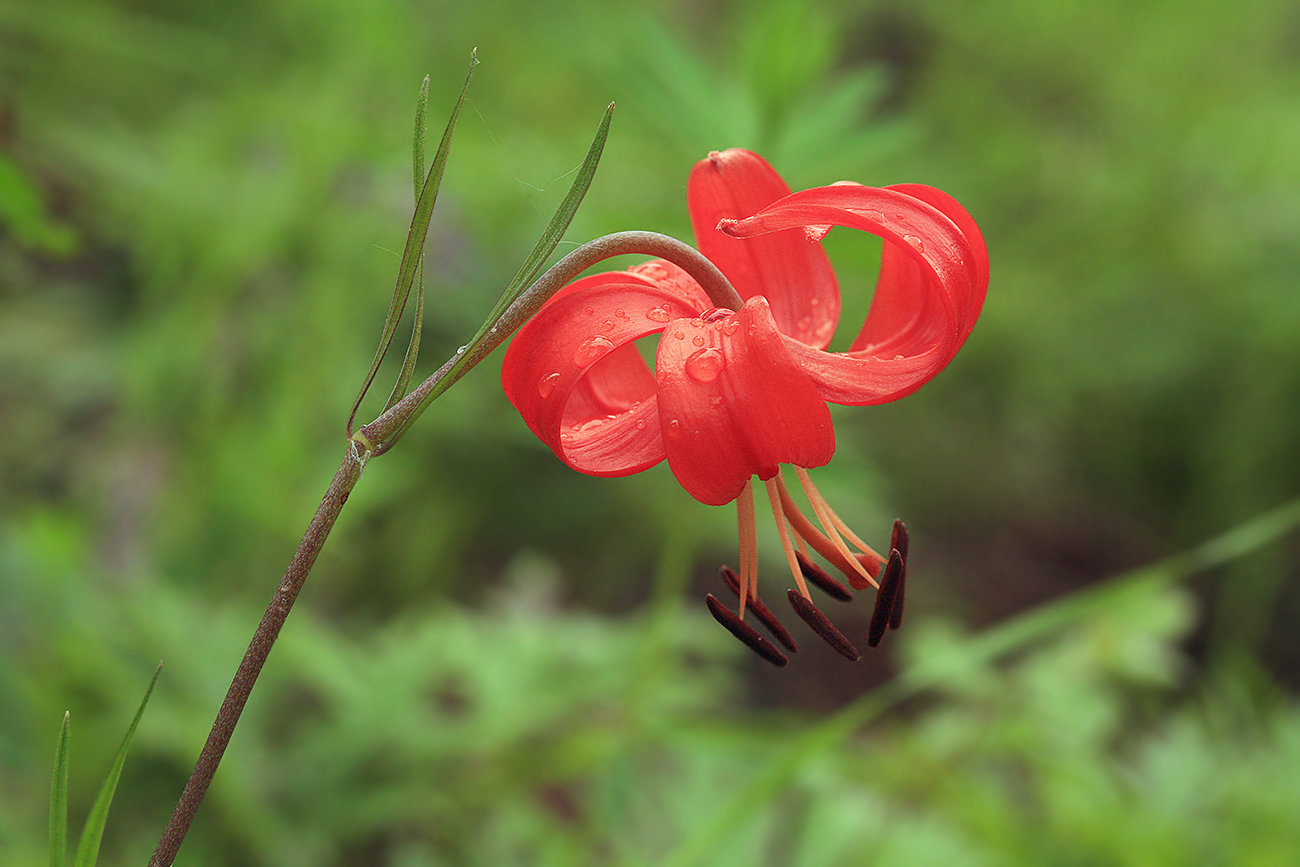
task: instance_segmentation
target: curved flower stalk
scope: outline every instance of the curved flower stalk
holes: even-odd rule
[[[843,655],[855,660],[859,653],[813,604],[807,581],[842,600],[852,594],[813,563],[811,550],[844,573],[853,588],[879,587],[868,643],[875,647],[886,628],[901,623],[907,548],[907,530],[897,521],[886,556],[876,552],[845,525],[815,488],[806,470],[829,463],[836,443],[827,402],[865,406],[896,400],[917,390],[950,362],[969,334],[980,312],[988,281],[988,254],[976,223],[952,197],[932,187],[910,184],[876,188],[845,182],[794,193],[758,154],[734,149],[712,154],[694,167],[688,183],[688,206],[699,251],[729,279],[739,296],[725,307],[681,267],[662,260],[582,278],[561,289],[520,329],[506,355],[502,377],[505,392],[530,428],[568,465],[591,476],[624,476],[664,461],[688,493],[707,505],[738,504],[740,572],[723,571],[740,601],[736,614],[709,595],[708,608],[724,626],[767,660],[783,666],[787,657],[743,620],[747,608],[792,652],[796,644],[758,597],[753,477],[763,481],[794,582],[789,598],[796,612]],[[884,238],[881,270],[869,314],[847,352],[827,352],[840,316],[837,278],[819,242],[834,225],[855,228]],[[801,511],[781,473],[791,464],[817,523]],[[660,333],[653,372],[640,356],[635,340]]]

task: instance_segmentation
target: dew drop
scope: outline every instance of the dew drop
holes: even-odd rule
[[[463,355],[466,351],[469,345],[461,345],[456,351],[456,355]]]
[[[923,252],[925,248],[923,240],[916,236],[908,234],[903,236],[903,240],[919,252]]]
[[[901,354],[896,354],[893,359],[895,361],[900,361],[904,359],[904,356]]]
[[[698,350],[688,357],[685,362],[685,370],[690,377],[700,383],[707,383],[716,380],[726,365],[726,360],[722,352],[716,348],[707,348]]]
[[[615,329],[615,324],[613,320],[608,319],[603,322],[602,327],[602,331],[609,332]]]
[[[675,332],[674,337],[679,340],[684,339],[684,333],[680,331]]]
[[[821,241],[829,232],[832,226],[828,224],[822,225],[810,225],[804,227],[804,233],[807,239],[811,241]]]
[[[594,308],[589,306],[584,309],[584,314],[589,316],[594,315]]]
[[[701,328],[704,324],[704,320],[698,317],[691,320],[691,325],[696,328]]]
[[[705,342],[705,337],[697,335],[691,339],[694,346],[700,347],[704,346]]]
[[[614,345],[610,340],[601,336],[592,336],[583,340],[578,346],[573,357],[574,363],[580,366],[586,366],[594,362],[612,349]]]
[[[573,434],[563,433],[560,437],[561,443],[572,443],[574,439]]]
[[[617,318],[625,321],[629,318],[625,311],[621,308],[616,308],[613,315]]]
[[[724,335],[729,336],[733,335],[740,327],[740,323],[735,319],[728,319],[723,326],[723,331]]]
[[[671,316],[670,312],[666,306],[660,306],[649,309],[645,314],[647,319],[657,322],[666,322],[670,320]]]
[[[538,395],[544,399],[549,397],[552,393],[561,374],[557,372],[552,372],[541,379],[538,384]]]
[[[862,216],[869,221],[882,224],[886,222],[885,216],[880,211],[867,210],[862,212]]]
[[[638,430],[643,430],[646,428],[646,424],[645,420],[637,420],[634,427]]]

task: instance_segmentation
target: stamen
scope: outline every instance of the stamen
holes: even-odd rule
[[[747,600],[752,597],[757,598],[757,557],[756,534],[752,480],[748,480],[737,499],[738,527],[740,569],[739,618],[743,621]]]
[[[901,624],[902,611],[901,594],[904,566],[901,553],[896,549],[891,551],[889,560],[881,575],[875,606],[869,628],[868,645],[873,648],[878,646],[887,627],[892,626],[895,619]]]
[[[824,558],[833,564],[851,580],[855,588],[859,589],[869,586],[876,586],[876,582],[868,570],[865,578],[857,578],[864,567],[855,557],[845,557],[827,537],[799,510],[780,475],[774,477],[780,494],[783,513],[798,536],[805,541]]]
[[[788,597],[797,614],[834,649],[851,661],[859,661],[861,654],[847,639],[816,607],[812,602],[791,589],[788,593]]]
[[[792,575],[800,591],[805,598],[811,598],[795,551],[791,543],[789,529],[780,507],[780,494],[774,477],[766,481],[769,501],[782,545]]]
[[[829,507],[813,483],[805,468],[794,467],[812,507],[819,520],[825,533],[842,557],[865,579],[870,580],[869,572],[848,549],[836,528]]]
[[[890,629],[898,629],[902,623],[903,616],[909,542],[909,536],[904,523],[896,519],[891,537],[891,549],[899,553],[902,562],[895,599],[891,612],[890,623]]]
[[[844,585],[837,581],[802,553],[797,553],[797,559],[802,575],[826,594],[839,601],[844,602],[851,601],[853,595]]]
[[[750,610],[754,613],[772,635],[791,652],[797,652],[798,648],[792,637],[766,605],[755,596],[749,599]],[[720,574],[732,592],[739,596],[739,581],[735,571],[724,565],[720,570]]]
[[[756,653],[772,664],[781,667],[787,665],[787,659],[778,649],[719,602],[711,593],[706,598],[706,604],[710,612],[719,623],[738,639]]]

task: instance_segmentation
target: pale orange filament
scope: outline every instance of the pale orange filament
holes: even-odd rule
[[[801,594],[811,601],[811,596],[806,585],[802,572],[797,560],[789,529],[782,510],[780,493],[776,476],[766,481],[769,501],[780,538],[791,572]]]
[[[875,583],[866,569],[848,548],[837,529],[837,525],[844,525],[833,512],[813,483],[805,468],[795,466],[795,471],[800,480],[805,493],[826,535],[839,553],[864,579]]]

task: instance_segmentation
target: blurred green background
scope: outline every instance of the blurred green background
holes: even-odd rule
[[[813,475],[850,524],[881,545],[895,515],[913,529],[909,625],[854,667],[811,639],[785,671],[770,670],[708,619],[700,600],[735,553],[734,512],[695,504],[662,467],[624,480],[591,479],[566,469],[531,435],[500,393],[495,357],[441,399],[393,454],[373,463],[350,501],[272,658],[178,863],[185,865],[1071,865],[1292,864],[1300,845],[1300,548],[1286,524],[1248,523],[1300,494],[1300,6],[1292,2],[833,2],[449,3],[430,0],[211,2],[0,1],[0,866],[42,864],[50,767],[61,713],[72,710],[72,815],[83,816],[158,658],[166,661],[110,816],[102,864],[143,864],[168,816],[251,632],[343,450],[342,426],[381,325],[410,211],[410,123],[421,78],[431,73],[430,136],[436,140],[475,46],[480,59],[430,233],[426,372],[471,335],[557,205],[607,102],[618,101],[611,142],[570,240],[638,227],[690,238],[683,196],[688,168],[712,148],[759,149],[796,189],[838,180],[933,183],[962,200],[988,236],[993,277],[983,318],[953,366],[914,397],[887,407],[838,410],[835,469]],[[826,240],[845,292],[845,331],[854,332],[869,302],[879,242],[838,229]],[[1184,561],[1114,578],[1244,524],[1243,542],[1196,571]],[[871,602],[862,598],[835,619],[860,641]],[[1048,629],[1017,613],[1048,604]]]

